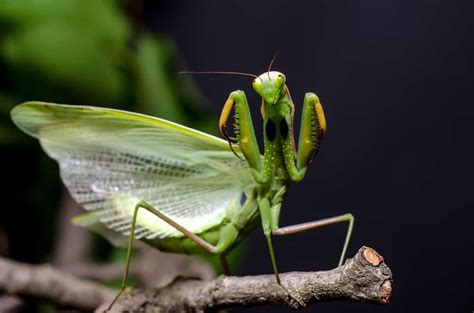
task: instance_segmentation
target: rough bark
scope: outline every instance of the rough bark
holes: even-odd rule
[[[121,312],[125,311],[138,312],[207,312],[230,307],[252,306],[261,305],[287,305],[293,308],[302,307],[301,302],[306,306],[321,301],[339,300],[378,303],[383,304],[389,301],[392,289],[392,273],[380,255],[372,249],[367,247],[362,247],[354,257],[346,261],[344,265],[329,271],[309,272],[290,272],[281,275],[282,284],[300,301],[295,301],[283,288],[276,284],[274,275],[266,275],[239,277],[223,276],[211,281],[205,281],[186,279],[178,279],[166,287],[156,290],[145,290],[133,289],[126,296],[122,296],[113,308],[113,312]],[[96,310],[99,312],[105,310],[105,305]]]
[[[266,275],[239,277],[224,276],[208,281],[186,278],[180,278],[163,288],[142,290],[134,289],[123,295],[113,308],[112,312],[208,312],[230,307],[264,305],[287,305],[293,308],[297,308],[322,301],[341,300],[362,302],[387,303],[391,297],[392,287],[392,274],[382,257],[371,248],[362,247],[354,257],[346,261],[344,265],[329,271],[309,272],[289,272],[281,275],[282,283],[292,293],[292,298],[284,288],[275,283],[274,275]],[[76,278],[46,265],[29,265],[0,258],[0,290],[9,294],[44,299],[63,307],[67,307],[90,311],[102,305],[96,310],[100,312],[106,308],[115,294],[113,290],[104,287],[95,283]]]

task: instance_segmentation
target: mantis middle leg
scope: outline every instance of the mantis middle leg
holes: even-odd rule
[[[305,231],[324,226],[342,222],[347,222],[349,223],[343,247],[338,265],[341,266],[343,262],[351,236],[354,222],[354,218],[352,214],[348,213],[343,215],[330,218],[313,221],[280,228],[275,229],[271,231],[271,234],[276,235],[287,235]]]
[[[275,275],[276,281],[288,294],[292,298],[302,306],[305,306],[305,303],[296,295],[295,295],[282,284],[281,281],[276,261],[271,235],[272,235],[271,228],[271,214],[272,216],[270,201],[266,198],[261,198],[258,202],[260,212],[262,220],[262,226],[265,237],[266,237],[272,264]]]
[[[341,222],[349,222],[348,228],[345,239],[338,266],[342,265],[345,256],[352,232],[354,222],[354,218],[352,214],[346,214],[330,218],[294,225],[281,228],[277,226],[277,221],[274,220],[275,214],[268,198],[261,198],[259,201],[259,206],[262,222],[262,227],[267,241],[272,264],[276,277],[277,283],[281,284],[274,251],[271,238],[272,235],[287,235],[305,231],[312,229]]]

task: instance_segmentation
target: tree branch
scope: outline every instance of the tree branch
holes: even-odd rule
[[[96,283],[85,281],[68,274],[59,271],[47,265],[31,265],[0,258],[0,289],[8,293],[21,296],[38,298],[46,300],[65,307],[70,307],[88,311],[92,311],[105,302],[111,301],[116,293],[114,290],[104,287]]]
[[[135,252],[136,257],[131,261],[129,272],[129,277],[134,279],[139,285],[145,288],[160,287],[164,287],[174,280],[177,276],[196,277],[205,280],[209,280],[216,277],[214,270],[208,263],[195,257],[175,254],[165,253],[155,249],[150,248]],[[122,279],[125,268],[125,263],[96,263],[89,261],[79,263],[72,262],[67,266],[62,266],[60,270],[81,278],[97,281],[105,281],[115,279]]]
[[[113,312],[207,312],[230,307],[268,304],[273,305],[287,305],[294,308],[300,307],[297,301],[293,300],[284,289],[276,284],[274,275],[260,275],[241,277],[224,276],[208,281],[185,278],[180,278],[163,288],[142,290],[134,289],[122,296],[113,308]],[[371,248],[362,247],[354,257],[346,261],[344,265],[329,271],[311,272],[292,272],[280,275],[283,285],[306,305],[322,301],[340,300],[379,303],[387,303],[391,297],[392,285],[392,274],[382,257]],[[0,289],[12,294],[45,299],[61,306],[77,308],[90,311],[102,305],[97,311],[101,312],[106,308],[115,294],[114,291],[94,283],[81,280],[45,265],[28,265],[0,258]]]
[[[273,305],[287,305],[293,308],[301,307],[297,301],[293,300],[284,289],[276,284],[274,275],[261,275],[241,277],[223,276],[211,281],[204,281],[179,278],[166,287],[156,290],[145,290],[133,289],[128,295],[121,297],[114,307],[112,312],[200,312],[215,311],[223,308],[240,306]],[[332,270],[316,272],[293,272],[282,274],[281,278],[283,285],[287,287],[293,295],[299,298],[306,305],[322,301],[340,300],[379,303],[383,304],[389,301],[392,289],[392,273],[380,255],[369,247],[362,247],[354,257],[347,260],[345,264]],[[96,311],[101,312],[107,306],[102,306]]]

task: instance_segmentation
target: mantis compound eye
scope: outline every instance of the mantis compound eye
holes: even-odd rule
[[[252,85],[253,89],[258,92],[260,90],[261,82],[257,79],[259,78],[257,78],[253,80]]]
[[[278,74],[278,76],[276,78],[276,83],[278,87],[280,87],[284,85],[286,80],[286,79],[282,74]]]

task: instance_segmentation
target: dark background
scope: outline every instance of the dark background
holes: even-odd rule
[[[312,306],[307,312],[470,312],[474,309],[473,240],[474,197],[473,188],[473,71],[473,7],[470,1],[239,1],[201,1],[146,3],[143,19],[150,29],[173,38],[190,70],[236,70],[259,74],[264,71],[275,52],[282,49],[273,69],[284,72],[296,106],[298,123],[304,92],[315,91],[322,100],[328,123],[327,139],[303,182],[292,185],[282,208],[281,226],[352,212],[357,218],[348,254],[353,255],[361,245],[371,246],[383,255],[394,274],[394,291],[391,303],[385,306],[344,303],[325,303]],[[276,251],[281,271],[330,269],[336,265],[347,225],[337,225],[285,238],[275,239]],[[262,129],[259,113],[260,103],[248,78],[211,75],[195,77],[210,105],[218,113],[231,90],[244,89],[249,99],[257,133]],[[249,239],[249,251],[241,274],[272,273],[266,244],[259,229]],[[281,308],[266,307],[241,311],[250,312],[287,312]]]

